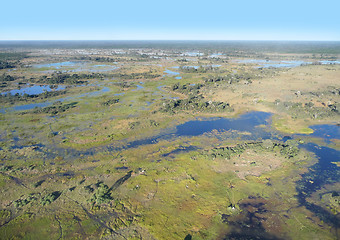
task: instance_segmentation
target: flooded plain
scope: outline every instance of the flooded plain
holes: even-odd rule
[[[79,61],[68,61],[66,62],[59,62],[43,64],[35,64],[31,66],[34,70],[39,71],[46,73],[55,72],[53,71],[70,72],[91,72],[95,73],[106,72],[118,69],[118,67],[114,65],[102,64],[96,64],[91,62]]]
[[[45,92],[58,91],[63,90],[67,87],[66,86],[60,85],[34,85],[26,84],[25,86],[21,86],[20,89],[16,89],[5,92],[0,93],[2,95],[8,95],[6,94],[15,95],[17,94],[22,95],[26,94],[29,95],[36,95],[41,94]]]
[[[339,56],[267,53],[256,50],[248,52],[228,49],[191,49],[122,49],[46,50],[29,55],[14,71],[3,70],[2,93],[0,148],[0,234],[15,238],[49,238],[166,239],[255,239],[335,239],[339,234],[339,172],[340,151],[338,75],[339,65]],[[69,72],[82,77],[72,79],[72,74],[59,74],[69,80],[68,84],[51,85],[40,79],[49,79],[58,72]]]
[[[288,61],[263,60],[265,59],[246,59],[242,60],[237,60],[238,63],[251,64],[259,65],[259,68],[292,68],[307,65],[313,64],[313,62],[293,60]],[[327,61],[319,61],[314,64],[329,65],[340,64],[340,61],[338,61],[334,60],[334,61],[329,60]]]

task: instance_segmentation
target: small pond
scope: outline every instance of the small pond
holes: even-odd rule
[[[204,55],[204,53],[198,52],[185,52],[180,55],[182,56],[187,56],[191,57],[202,56]]]
[[[68,72],[102,72],[111,71],[116,69],[119,67],[113,65],[103,64],[97,65],[90,62],[80,61],[68,61],[64,62],[51,63],[43,64],[35,64],[31,66],[38,71],[47,72],[45,73],[57,71]]]
[[[179,75],[180,73],[179,72],[175,72],[167,69],[167,70],[164,71],[164,73],[166,73],[168,75]]]
[[[89,97],[98,96],[102,94],[110,91],[111,90],[107,87],[103,87],[101,90],[84,93],[79,95],[61,98],[55,99],[57,100],[43,102],[41,103],[34,103],[22,105],[18,105],[8,108],[5,109],[3,108],[0,109],[0,113],[5,113],[8,111],[25,111],[33,109],[37,107],[39,108],[41,107],[45,107],[49,106],[58,101],[62,102],[67,101],[72,101],[77,98],[85,97]]]
[[[313,63],[311,62],[299,61],[295,60],[289,61],[276,61],[272,60],[256,59],[246,59],[242,60],[237,60],[235,61],[239,63],[252,64],[256,64],[261,66],[258,68],[292,68],[304,65],[308,65]],[[336,64],[340,64],[340,61],[326,60],[322,61],[316,61],[319,63],[323,65],[329,65]]]
[[[135,91],[144,89],[144,87],[140,85],[137,84],[137,86],[136,84],[137,88],[131,91]]]
[[[222,53],[214,53],[209,56],[211,58],[218,58],[222,56],[224,54]]]
[[[15,95],[17,94],[22,95],[26,94],[31,95],[36,95],[41,94],[45,92],[47,92],[63,90],[65,89],[65,86],[59,85],[37,85],[29,86],[31,85],[27,85],[19,89],[16,89],[5,92],[2,92],[1,95],[8,95],[6,94]]]
[[[261,112],[251,112],[246,114],[242,115],[238,118],[212,118],[197,120],[189,121],[183,124],[176,126],[175,129],[168,129],[159,135],[154,137],[138,140],[131,142],[127,143],[126,148],[132,148],[141,146],[147,144],[153,144],[159,142],[157,141],[166,140],[178,137],[189,137],[198,136],[216,130],[220,132],[227,131],[237,131],[241,134],[235,134],[235,137],[239,137],[242,139],[248,140],[267,139],[273,137],[270,131],[263,126],[269,126],[270,122],[271,113]]]
[[[237,60],[236,62],[240,63],[251,64],[256,64],[263,68],[291,68],[300,66],[304,64],[311,64],[311,62],[297,61],[276,61],[272,60],[254,59],[246,59],[242,60]]]
[[[177,76],[181,74],[178,72],[173,71],[166,69],[168,70],[166,70],[163,72],[167,74],[162,76],[164,77],[167,76],[171,77],[172,76],[176,76],[175,79],[182,79],[182,77],[181,76]],[[174,67],[172,68],[177,68],[175,67]]]

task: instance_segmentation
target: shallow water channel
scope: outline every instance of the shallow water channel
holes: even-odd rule
[[[259,68],[292,68],[297,67],[303,65],[308,65],[313,63],[311,62],[307,62],[298,60],[282,61],[269,60],[259,59],[245,59],[243,60],[237,60],[235,61],[239,63],[250,64],[256,64],[260,66]],[[319,64],[325,65],[340,64],[340,61],[318,61]]]
[[[78,151],[74,149],[67,149],[68,154],[67,157],[71,159],[86,155],[94,155],[99,152],[117,152],[132,148],[137,148],[145,145],[152,144],[165,140],[170,141],[183,137],[187,138],[209,134],[213,132],[222,133],[226,133],[229,138],[245,141],[258,141],[268,139],[284,142],[290,139],[312,136],[311,137],[323,140],[327,144],[333,139],[340,139],[339,125],[315,125],[310,127],[315,131],[310,135],[297,135],[285,136],[275,131],[271,127],[271,113],[263,112],[250,112],[235,118],[202,118],[193,120],[164,130],[159,134],[155,136],[143,139],[132,141],[119,141],[124,147],[117,147],[117,145],[110,145],[99,147],[95,147],[82,151]],[[299,203],[318,216],[321,220],[334,227],[340,226],[340,221],[338,217],[327,210],[318,205],[310,203],[307,199],[314,193],[319,190],[325,185],[339,182],[340,178],[340,170],[335,163],[340,161],[340,151],[324,146],[320,146],[314,143],[308,143],[304,144],[300,144],[299,147],[307,150],[315,155],[318,160],[315,164],[310,167],[308,172],[301,175],[301,179],[296,182],[297,199]],[[180,146],[179,148],[169,153],[163,154],[163,157],[172,156],[179,153],[198,150],[196,146]],[[66,152],[65,149],[55,149],[55,151],[62,151]],[[213,134],[216,138],[218,135]],[[52,160],[54,156],[50,156]]]
[[[67,101],[74,100],[78,98],[85,97],[90,97],[97,96],[104,93],[108,92],[110,90],[108,87],[104,87],[100,90],[94,91],[81,94],[74,96],[65,97],[56,99],[51,101],[47,101],[39,103],[33,103],[21,105],[17,105],[12,107],[6,108],[0,108],[0,113],[4,113],[14,111],[25,111],[30,110],[36,108],[46,107],[51,105],[56,102],[60,101],[61,102]]]
[[[25,95],[23,94],[32,95],[36,95],[41,94],[45,92],[47,92],[63,90],[67,87],[60,85],[55,85],[57,86],[49,85],[26,85],[18,89],[16,89],[5,92],[2,92],[1,95],[9,95],[7,94],[14,95],[18,94],[21,95]]]
[[[249,112],[237,118],[209,118],[193,120],[177,126],[173,129],[169,129],[165,131],[157,136],[136,141],[128,142],[123,149],[134,148],[149,144],[153,144],[163,140],[168,140],[175,139],[179,137],[190,137],[197,136],[209,133],[213,131],[236,133],[229,135],[229,137],[249,141],[270,139],[285,142],[287,140],[309,135],[301,135],[283,136],[271,129],[271,113],[261,112]],[[335,163],[340,161],[340,151],[327,147],[318,145],[314,143],[301,144],[299,147],[307,150],[313,153],[319,161],[310,167],[308,172],[302,175],[302,179],[297,182],[296,189],[298,193],[297,197],[300,204],[304,206],[316,215],[322,220],[332,226],[336,227],[340,226],[340,222],[339,218],[321,207],[317,205],[309,203],[306,199],[326,184],[338,183],[340,179],[340,170]],[[340,139],[340,127],[336,125],[315,125],[310,127],[315,131],[309,136],[320,138],[326,143],[329,143],[331,139]],[[178,153],[197,150],[196,147],[189,146],[189,147],[184,146],[169,153],[163,155],[164,157]]]
[[[98,65],[90,63],[92,62],[80,61],[68,61],[64,62],[60,62],[43,64],[35,64],[31,66],[38,71],[47,72],[59,71],[64,72],[80,72],[84,71],[89,72],[105,72],[114,70],[118,68],[118,67],[111,65],[104,64]]]

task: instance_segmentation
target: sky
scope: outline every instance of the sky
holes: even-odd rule
[[[0,40],[295,40],[340,41],[340,0],[286,0],[282,1],[268,0],[226,0],[222,1],[212,0],[201,1],[183,0],[162,1],[148,0],[94,0],[90,1],[68,0],[49,1],[33,0],[18,0],[1,2],[0,23]]]

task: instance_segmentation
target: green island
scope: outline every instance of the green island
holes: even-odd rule
[[[0,45],[0,239],[196,239],[339,239],[340,233],[340,42],[267,43],[237,42],[107,42],[99,44],[95,42],[68,42],[56,45],[43,44]]]

